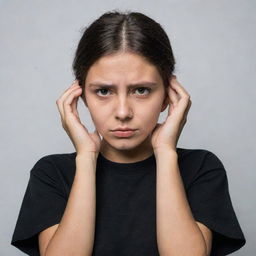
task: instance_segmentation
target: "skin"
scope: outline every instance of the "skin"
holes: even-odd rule
[[[153,154],[153,148],[151,144],[151,133],[157,122],[160,113],[167,107],[166,94],[161,78],[155,66],[151,64],[139,55],[128,53],[119,54],[103,57],[92,66],[89,71],[85,83],[85,92],[86,98],[85,102],[91,115],[93,121],[98,131],[103,137],[102,143],[100,151],[104,156],[113,161],[127,163],[141,160],[146,158]],[[120,126],[126,126],[137,129],[132,137],[124,138],[117,137],[110,131]],[[156,86],[150,86],[151,91],[138,87],[128,89],[128,84],[143,82],[142,81],[156,82]],[[114,89],[103,89],[99,86],[90,86],[91,83],[95,83],[96,81],[105,84],[115,84],[119,86]],[[95,92],[98,89],[102,90]]]
[[[212,237],[211,230],[201,223],[195,221],[188,203],[180,174],[176,149],[177,142],[187,119],[187,115],[191,105],[190,95],[177,80],[176,76],[172,76],[166,94],[157,70],[145,60],[137,55],[123,53],[102,58],[91,67],[88,74],[85,86],[86,95],[84,101],[89,110],[96,127],[94,133],[89,133],[86,127],[81,122],[77,110],[77,100],[83,91],[76,80],[61,96],[56,102],[61,116],[62,125],[72,141],[77,151],[77,180],[82,182],[89,181],[89,184],[75,185],[74,194],[71,200],[72,204],[78,197],[75,193],[81,195],[93,193],[89,206],[78,204],[82,209],[76,209],[71,213],[67,213],[67,219],[75,219],[74,215],[88,211],[93,208],[89,215],[94,218],[95,207],[95,188],[88,185],[96,183],[91,171],[95,172],[97,155],[100,151],[110,160],[118,162],[131,162],[138,161],[150,156],[154,152],[157,164],[157,240],[159,250],[161,255],[210,255]],[[138,82],[143,79],[159,81],[152,93],[142,97],[139,92],[128,91],[127,84]],[[114,83],[118,85],[110,94],[103,90],[100,94],[104,91],[104,96],[99,96],[89,89],[89,84],[97,79],[101,79],[108,83]],[[126,139],[113,137],[109,129],[113,129],[120,125],[126,125],[139,130],[136,136]],[[89,239],[83,237],[84,233],[80,236],[82,241],[76,243],[92,249],[93,230],[92,221],[89,217],[82,227],[90,227],[91,231]],[[165,121],[161,124],[157,123],[160,112],[166,109],[169,104],[168,114]],[[63,229],[58,234],[69,232],[70,228],[67,224],[71,221],[65,221]],[[85,188],[89,187],[89,191],[79,192],[81,188]],[[61,236],[58,241],[61,244],[63,240]],[[80,251],[86,251],[83,246]],[[81,228],[80,232],[83,232],[85,228]],[[99,131],[103,138],[101,141]],[[55,244],[51,247],[56,248]],[[65,244],[68,248],[71,246]]]
[[[85,83],[85,98],[83,98],[85,105],[88,109],[95,126],[95,132],[89,133],[86,127],[81,123],[77,109],[77,101],[82,92],[77,80],[70,86],[56,102],[60,111],[63,128],[66,130],[76,149],[78,155],[82,155],[93,151],[97,156],[100,151],[107,158],[112,161],[123,163],[128,163],[142,160],[161,150],[171,150],[176,151],[177,142],[187,118],[187,114],[191,104],[190,96],[177,80],[175,75],[171,77],[169,87],[165,90],[161,77],[156,68],[156,67],[140,56],[136,54],[122,52],[117,54],[102,57],[89,68]],[[111,130],[120,126],[127,126],[136,130],[133,136],[126,138],[122,138],[114,136]],[[143,81],[155,82],[157,86],[151,86],[151,91],[144,89],[139,89],[141,86],[129,89],[128,85],[132,83],[138,83]],[[97,81],[106,84],[116,84],[118,88],[104,89],[100,86],[94,87],[90,87],[90,83],[94,83]],[[169,108],[167,118],[161,125],[157,123],[160,113],[165,110],[169,104]],[[102,89],[96,93],[95,89]]]

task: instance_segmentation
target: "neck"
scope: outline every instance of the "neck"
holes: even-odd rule
[[[150,137],[148,137],[145,141],[136,147],[128,149],[121,150],[114,147],[110,144],[103,138],[101,146],[100,153],[106,158],[114,162],[125,163],[130,163],[140,161],[145,159],[151,156],[154,152],[151,144]]]

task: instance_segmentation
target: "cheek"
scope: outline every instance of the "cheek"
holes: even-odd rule
[[[137,120],[140,120],[141,127],[144,131],[148,133],[149,132],[154,128],[158,120],[161,110],[162,105],[158,103],[160,102],[158,101],[153,101],[155,102],[151,102],[142,108],[137,112]]]
[[[90,102],[88,102],[88,109],[90,113],[92,121],[93,121],[95,127],[100,133],[104,133],[104,131],[108,128],[104,126],[108,123],[109,116],[106,112],[106,108],[105,110],[104,107],[100,107],[94,103]]]
[[[98,127],[102,126],[102,124],[103,124],[105,120],[104,119],[105,116],[104,113],[99,110],[100,109],[94,108],[92,108],[88,111],[90,111],[91,117],[95,125]]]

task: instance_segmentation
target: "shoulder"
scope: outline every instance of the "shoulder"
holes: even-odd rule
[[[75,162],[76,152],[71,152],[73,153],[62,153],[48,154],[41,157],[36,161],[30,172],[30,174],[38,176],[45,176],[45,175],[50,177],[63,176],[61,177],[69,176],[73,174],[74,174],[75,168]]]
[[[181,164],[197,165],[197,167],[199,167],[203,165],[209,165],[212,167],[218,168],[222,168],[224,167],[222,162],[218,156],[213,152],[209,150],[205,149],[195,149],[181,148],[177,148],[177,150],[178,158]]]
[[[211,255],[226,255],[237,250],[243,246],[246,242],[241,228],[234,210],[229,191],[229,186],[227,173],[221,160],[217,154],[209,150],[203,149],[178,149],[179,153],[182,177],[185,181],[186,194],[191,211],[195,220],[205,226],[212,231],[212,246]]]
[[[225,169],[223,164],[219,157],[218,158],[217,154],[207,149],[183,148],[177,148],[178,160],[180,171],[184,182],[188,184],[198,177],[209,171],[214,171],[219,170],[217,171],[225,172]]]

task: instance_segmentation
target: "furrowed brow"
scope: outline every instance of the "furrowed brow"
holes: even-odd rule
[[[101,87],[112,88],[116,88],[119,86],[115,84],[110,84],[98,82],[93,82],[95,83],[91,83],[90,82],[89,87],[98,87],[96,86]],[[129,83],[128,88],[132,88],[140,86],[153,86],[151,87],[157,86],[157,83],[153,82],[141,82],[139,83],[130,84]]]

